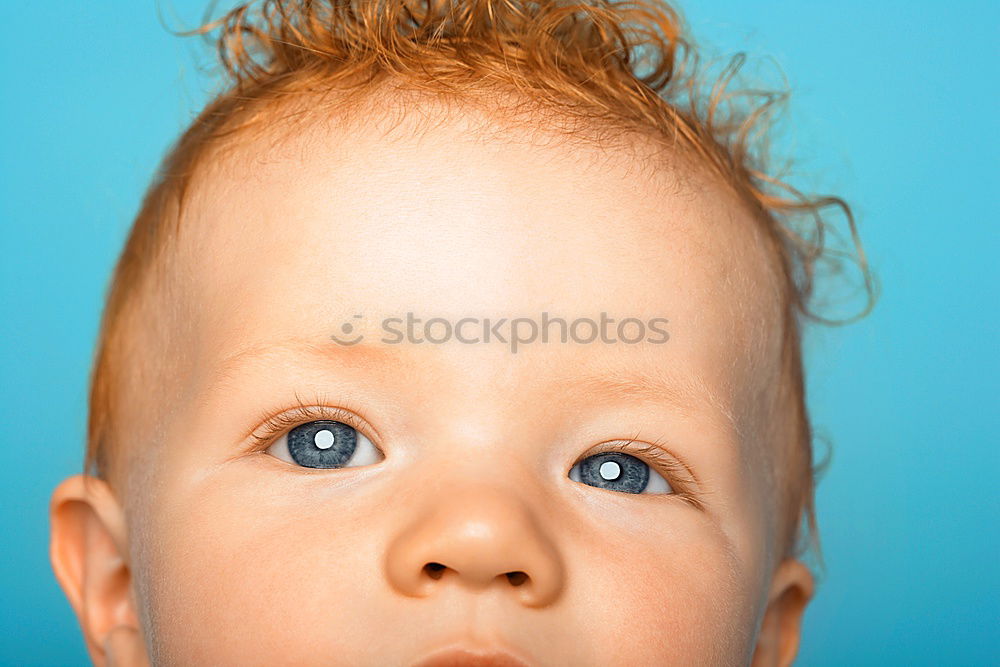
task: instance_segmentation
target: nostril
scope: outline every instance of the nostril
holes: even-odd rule
[[[516,571],[512,572],[506,573],[506,575],[511,584],[515,586],[519,586],[524,583],[527,579],[527,575],[522,571]]]
[[[432,562],[426,564],[423,569],[427,572],[430,577],[434,579],[440,579],[442,575],[442,571],[447,567],[442,564],[436,562]]]
[[[447,566],[437,562],[430,562],[424,565],[423,570],[433,579],[438,580],[443,576],[443,572]],[[523,584],[527,581],[528,577],[526,573],[521,571],[508,572],[504,575],[512,585],[519,586]]]

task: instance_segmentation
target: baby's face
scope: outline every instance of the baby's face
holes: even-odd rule
[[[595,149],[475,141],[451,122],[416,139],[403,128],[389,140],[374,129],[345,135],[312,131],[278,152],[259,146],[196,184],[180,247],[190,286],[190,341],[174,372],[181,381],[162,392],[162,441],[144,462],[150,479],[131,500],[129,536],[144,633],[163,663],[409,665],[445,646],[504,647],[536,665],[739,664],[749,660],[768,596],[778,518],[770,496],[762,392],[777,380],[776,306],[768,301],[767,259],[752,222],[721,187],[627,171],[629,158],[613,159]],[[511,351],[511,318],[591,320],[600,328],[602,312],[613,321],[594,342],[561,341],[559,325]],[[575,326],[575,339],[586,341],[594,332],[587,322]]]

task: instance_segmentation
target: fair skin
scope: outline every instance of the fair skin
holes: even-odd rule
[[[52,565],[77,612],[94,664],[411,665],[441,648],[504,649],[530,665],[784,665],[795,657],[801,616],[814,586],[807,568],[775,551],[780,524],[762,441],[769,429],[758,396],[777,379],[777,307],[765,296],[774,278],[753,221],[724,186],[704,177],[679,179],[667,170],[638,174],[596,148],[470,140],[456,120],[417,137],[404,125],[390,138],[362,129],[347,134],[309,130],[256,160],[247,153],[196,181],[179,252],[185,268],[185,346],[164,383],[146,387],[146,408],[131,421],[128,486],[73,476],[58,487],[52,499]],[[534,342],[513,352],[503,343],[383,344],[380,323],[385,317],[529,317],[598,318],[603,310],[612,318],[668,318],[666,344]],[[336,468],[304,467],[289,457],[287,427],[268,437],[259,417],[293,410],[302,401],[357,435],[359,461]],[[604,488],[569,477],[604,443],[629,443],[630,465],[649,471],[649,486],[639,493]],[[344,322],[364,331],[362,344],[337,345]],[[649,458],[642,447],[656,444],[668,466]]]

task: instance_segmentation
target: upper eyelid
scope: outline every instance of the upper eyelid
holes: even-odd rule
[[[350,409],[319,404],[302,404],[273,414],[262,414],[257,424],[246,436],[254,450],[268,446],[287,431],[299,425],[318,420],[329,420],[342,422],[354,428],[373,441],[376,446],[381,450],[378,444],[380,437],[377,430],[366,420]],[[375,437],[371,437],[368,433],[373,433]]]
[[[671,464],[672,468],[680,469],[688,478],[691,483],[699,484],[698,478],[690,467],[681,459],[660,444],[641,441],[637,436],[632,438],[602,442],[582,458],[610,450],[628,453],[634,448],[643,453],[653,452],[661,455],[657,457],[659,461]],[[664,461],[662,454],[669,460]]]
[[[667,473],[673,482],[679,483],[680,488],[675,490],[674,495],[680,496],[700,509],[704,509],[700,497],[704,492],[697,477],[687,464],[660,445],[641,441],[635,438],[630,439],[606,441],[599,444],[578,459],[578,462],[587,458],[606,451],[617,451],[635,454],[637,450],[642,453],[652,452],[651,457],[656,459],[655,468],[669,467]]]

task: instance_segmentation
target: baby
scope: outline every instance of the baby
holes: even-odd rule
[[[800,330],[822,245],[792,226],[795,216],[844,202],[804,196],[771,176],[751,140],[764,112],[729,104],[722,86],[706,98],[677,13],[657,1],[623,4],[467,0],[389,3],[273,1],[237,9],[194,33],[218,30],[221,58],[231,81],[173,146],[143,203],[112,278],[92,378],[86,473],[61,482],[51,501],[51,559],[95,664],[419,666],[788,665],[794,658],[815,579],[802,561],[812,526],[811,430],[805,403]]]

